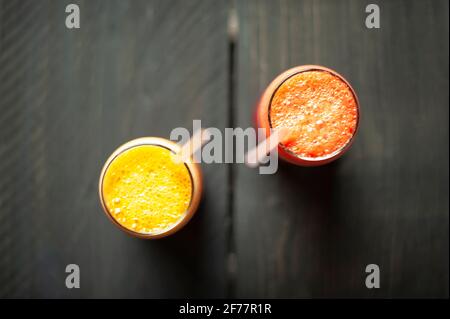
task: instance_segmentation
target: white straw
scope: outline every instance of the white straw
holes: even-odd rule
[[[204,134],[208,131],[205,129],[201,129],[196,131],[192,137],[183,145],[181,147],[179,152],[173,157],[174,161],[178,163],[183,162],[190,162],[195,153],[201,148],[203,144],[209,140],[210,134]]]
[[[258,167],[259,163],[263,162],[264,158],[278,146],[278,144],[288,139],[290,135],[291,131],[290,129],[284,127],[278,128],[272,131],[270,136],[256,146],[246,154],[245,158],[245,162],[247,166],[252,167]]]

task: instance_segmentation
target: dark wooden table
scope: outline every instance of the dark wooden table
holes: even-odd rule
[[[80,0],[72,1],[0,0],[0,297],[336,297],[449,297],[449,1],[377,1],[381,10],[381,29],[365,28],[365,7],[372,1],[256,1],[170,1]],[[260,93],[277,74],[290,67],[303,64],[320,64],[339,71],[352,83],[360,98],[362,113],[360,131],[352,150],[340,160],[321,168],[300,168],[282,163],[276,175],[261,175],[241,164],[203,164],[205,191],[201,207],[189,225],[174,236],[158,241],[137,240],[117,230],[103,215],[97,196],[98,175],[106,157],[120,144],[140,136],[167,136],[174,127],[192,127],[192,119],[201,119],[204,127],[251,127],[253,108]],[[68,30],[65,25],[67,3],[78,3],[81,10],[81,29]],[[81,267],[81,289],[66,289],[65,265],[75,263]],[[369,290],[365,285],[365,266],[374,263],[381,269],[381,288]],[[238,29],[229,34],[229,20],[236,13]]]

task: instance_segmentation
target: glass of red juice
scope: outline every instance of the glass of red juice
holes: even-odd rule
[[[354,90],[346,79],[336,72],[323,66],[311,65],[304,65],[287,70],[275,78],[264,91],[257,105],[256,118],[257,127],[266,128],[266,137],[270,136],[272,129],[287,127],[290,131],[289,138],[278,145],[278,151],[279,157],[291,163],[302,166],[319,166],[335,160],[344,154],[352,144],[359,125],[360,109],[358,99]]]

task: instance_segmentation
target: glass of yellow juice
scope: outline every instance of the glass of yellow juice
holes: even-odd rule
[[[198,207],[202,192],[202,177],[199,165],[191,160],[183,162],[176,159],[175,155],[180,153],[180,146],[169,140],[156,137],[145,137],[130,141],[116,149],[106,162],[102,170],[99,181],[99,191],[100,201],[104,211],[113,223],[126,232],[137,237],[147,239],[154,239],[168,236],[179,230],[191,219]]]

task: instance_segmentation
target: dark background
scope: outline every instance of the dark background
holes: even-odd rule
[[[70,1],[0,0],[0,297],[348,297],[449,297],[449,12],[448,1],[324,1],[230,1],[186,0],[174,1],[76,0]],[[353,147],[342,159],[321,168],[301,168],[282,163],[276,175],[262,175],[240,164],[203,164],[205,190],[201,207],[192,221],[176,235],[159,241],[142,241],[120,232],[102,213],[97,194],[98,173],[107,157],[119,145],[138,136],[167,136],[175,126],[192,127],[192,119],[201,119],[204,127],[251,127],[254,106],[261,92],[279,72],[300,64],[320,64],[337,70],[351,82],[360,98],[362,113],[360,129]],[[365,28],[365,6],[371,2],[381,6],[381,29]],[[81,267],[81,289],[65,288],[65,267],[72,262]],[[67,30],[65,7],[70,2],[81,6],[81,29]],[[377,263],[381,270],[381,289],[365,288],[366,264]],[[229,21],[236,12],[239,29],[229,33]]]

